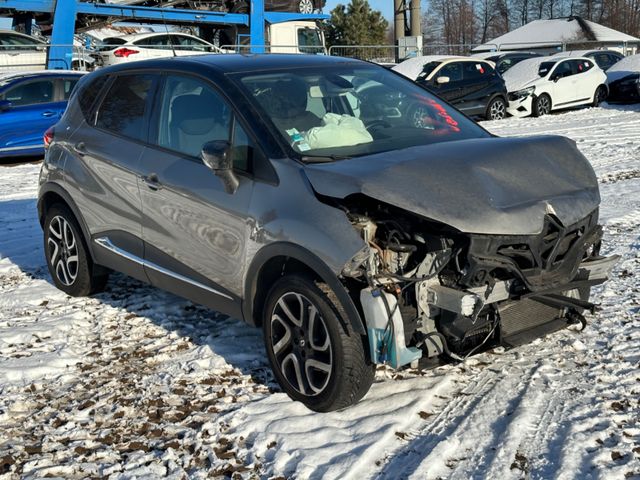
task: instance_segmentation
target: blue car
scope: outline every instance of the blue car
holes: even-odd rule
[[[41,71],[37,72],[18,72],[0,76],[0,158],[7,157],[44,155],[43,136],[46,130],[58,122],[67,106],[67,102],[75,85],[82,75],[82,72],[64,71]]]

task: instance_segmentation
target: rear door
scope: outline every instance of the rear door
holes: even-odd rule
[[[575,86],[577,101],[581,103],[586,103],[592,100],[596,90],[601,82],[598,73],[602,70],[595,66],[594,62],[590,60],[572,60],[573,65],[572,67],[576,73],[574,77],[576,80]]]
[[[242,290],[246,244],[251,225],[247,215],[254,182],[250,175],[253,148],[242,126],[235,117],[229,105],[213,85],[203,79],[171,73],[166,77],[153,120],[155,131],[152,135],[155,145],[146,149],[141,160],[143,176],[139,183],[143,212],[143,233],[147,274],[153,284],[209,306],[231,313],[240,304],[235,293]],[[226,192],[222,182],[202,161],[200,154],[203,144],[214,140],[231,142],[234,167],[239,179],[239,187],[233,195]]]
[[[103,89],[98,108],[91,112],[86,121],[71,135],[69,147],[73,153],[73,161],[67,160],[65,167],[67,184],[72,197],[79,200],[79,206],[94,244],[100,247],[93,249],[100,263],[117,269],[135,277],[147,280],[142,266],[143,252],[141,217],[141,204],[138,182],[140,171],[140,161],[148,136],[150,108],[159,75],[142,72],[115,75]]]
[[[0,113],[0,147],[2,153],[6,155],[13,151],[18,153],[22,150],[42,148],[43,144],[43,135],[47,128],[56,123],[59,118],[60,102],[56,97],[56,81],[52,78],[32,80],[25,80],[10,88],[0,96],[0,99],[10,103]]]

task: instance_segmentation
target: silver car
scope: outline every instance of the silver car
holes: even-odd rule
[[[38,207],[50,273],[57,287],[71,295],[89,295],[105,288],[110,270],[119,271],[263,328],[267,353],[276,379],[287,394],[315,411],[331,411],[352,405],[368,392],[377,363],[399,368],[459,360],[495,345],[513,346],[574,323],[586,324],[590,286],[604,282],[616,258],[600,256],[602,229],[598,224],[599,190],[593,170],[572,141],[562,137],[496,138],[446,103],[402,76],[374,64],[336,57],[288,55],[208,56],[152,60],[109,67],[82,78],[62,119],[46,136],[48,149],[41,173]]]

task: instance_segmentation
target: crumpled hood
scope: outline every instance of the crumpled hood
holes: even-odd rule
[[[545,214],[552,213],[567,227],[595,210],[600,202],[597,180],[592,168],[571,139],[558,136],[544,136],[523,138],[486,138],[447,142],[366,156],[324,164],[307,165],[305,171],[315,191],[320,194],[336,198],[344,198],[352,194],[359,193],[453,227],[466,233],[527,235],[541,233]]]

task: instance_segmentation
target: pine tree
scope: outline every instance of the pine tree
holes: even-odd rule
[[[347,6],[340,4],[335,7],[331,12],[331,17],[327,26],[326,39],[329,46],[334,45],[378,45],[386,43],[385,37],[388,26],[388,22],[385,20],[380,11],[372,10],[367,0],[351,0],[351,3]]]

